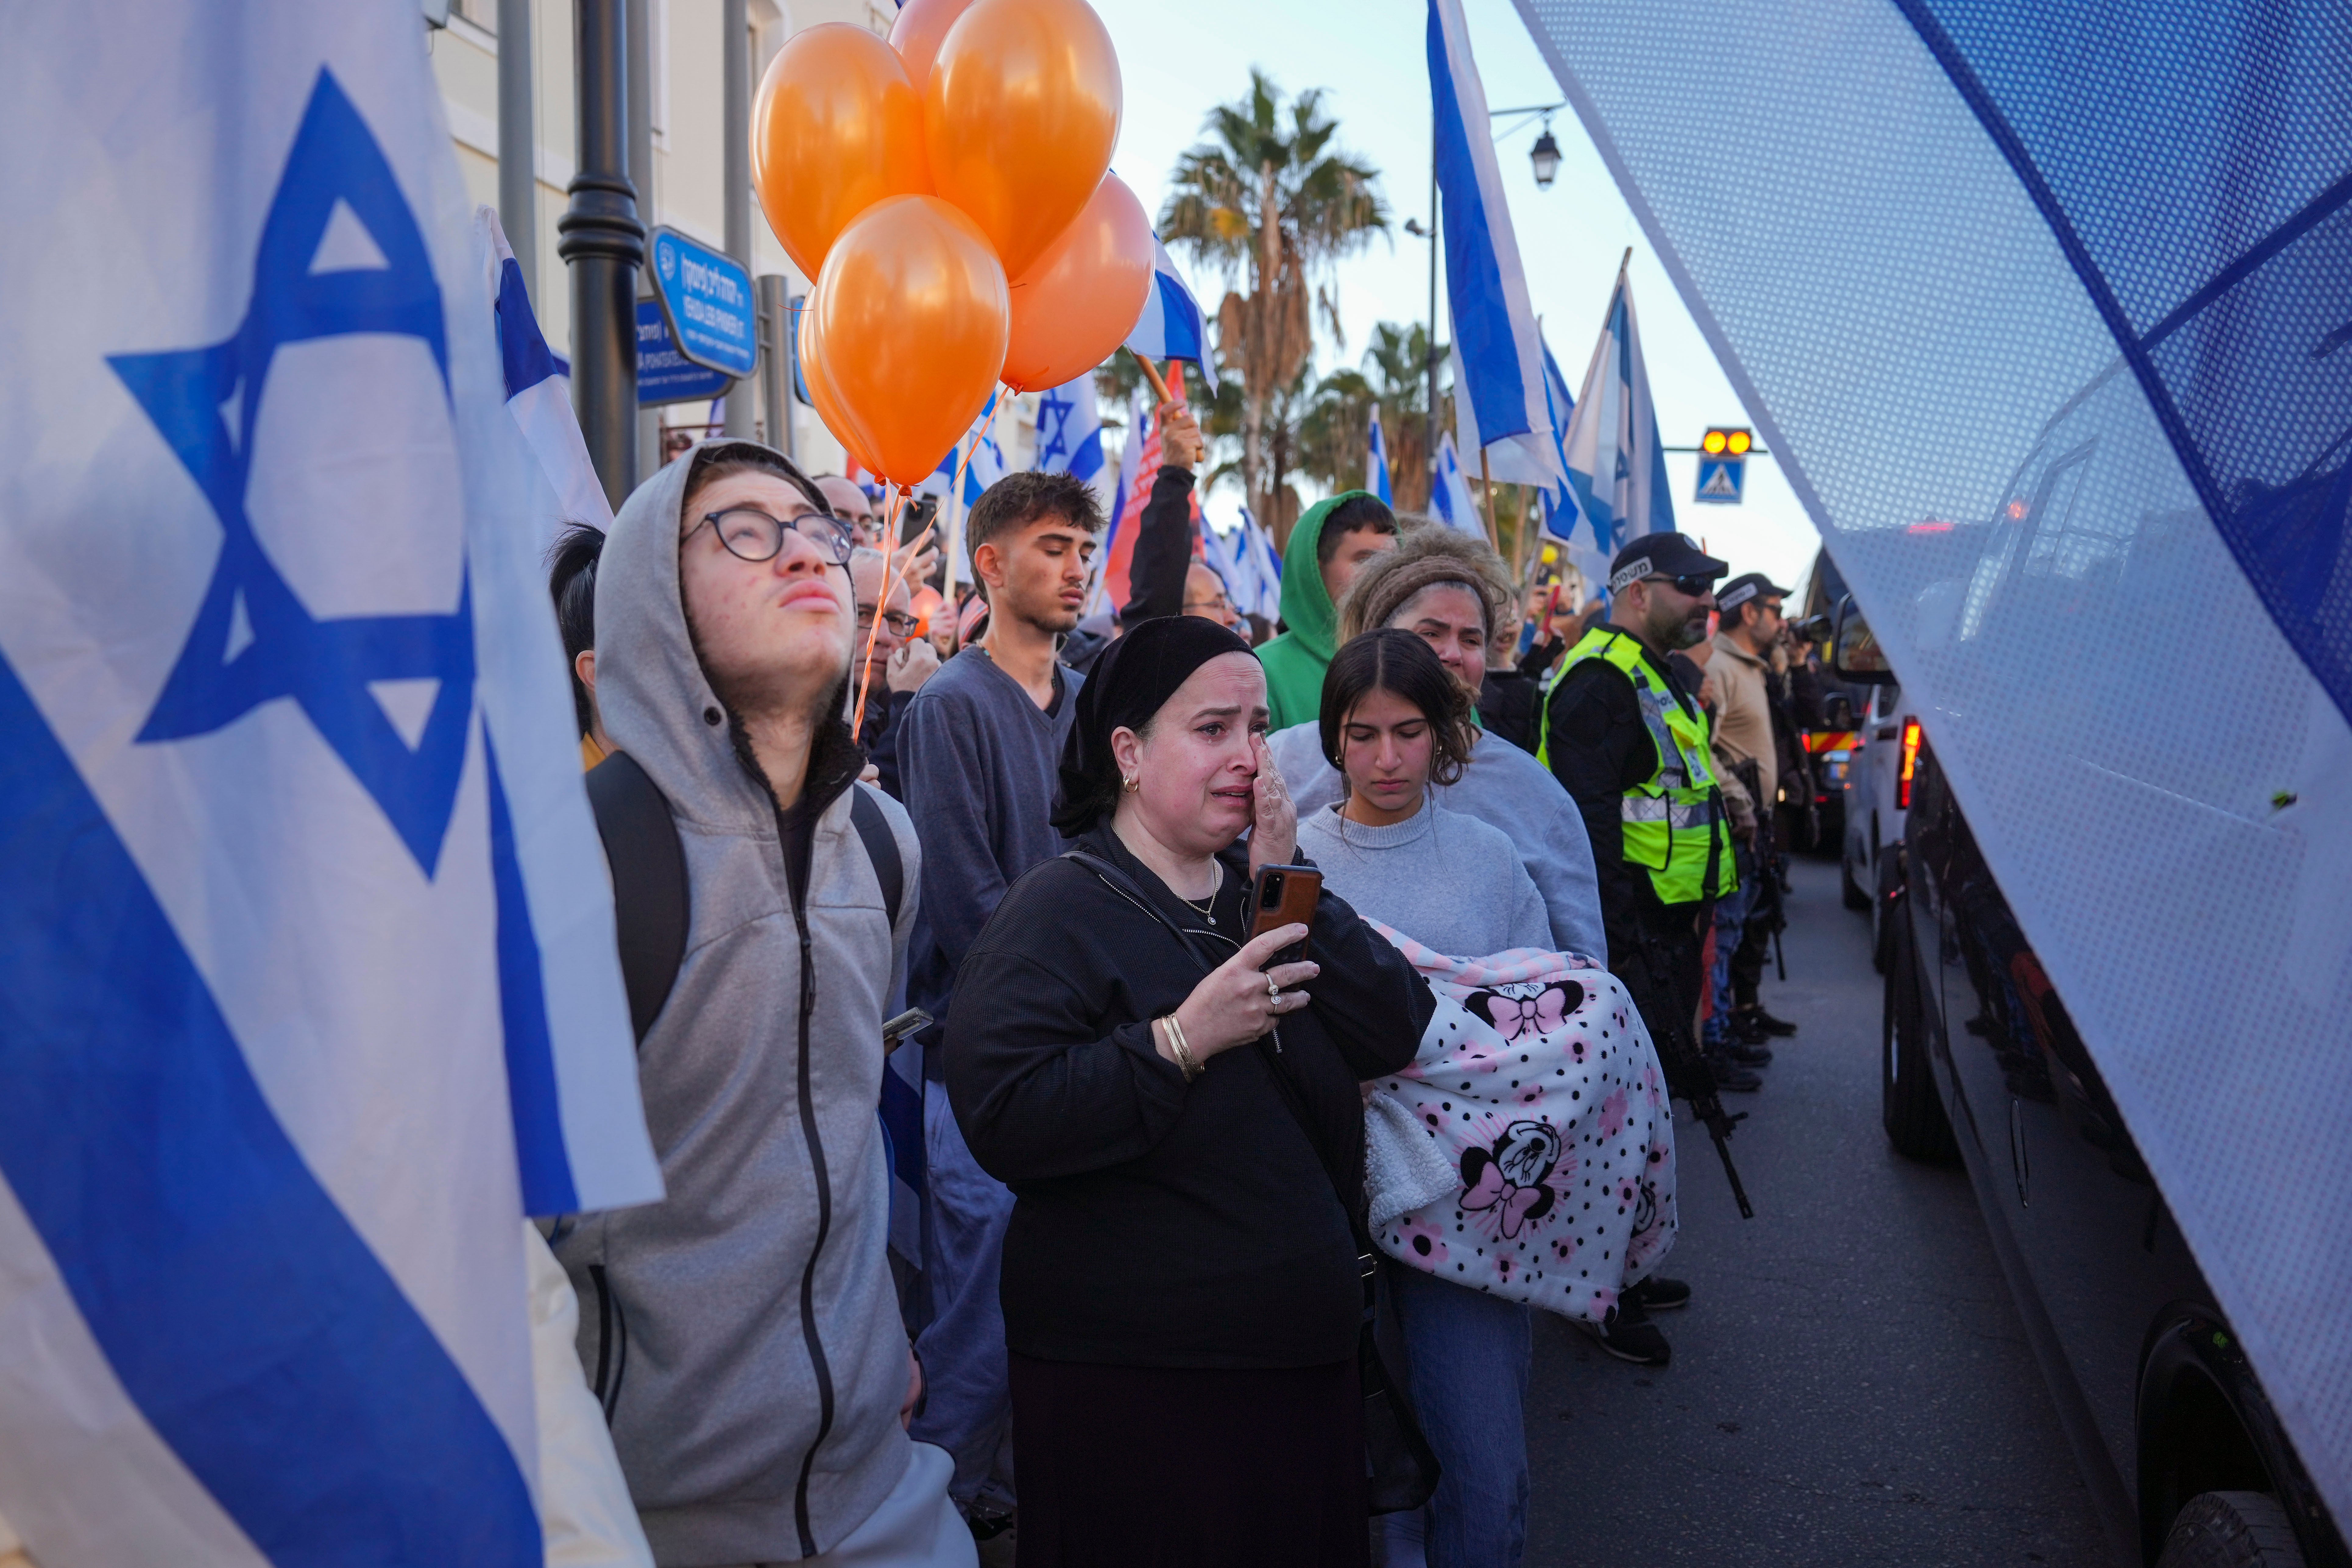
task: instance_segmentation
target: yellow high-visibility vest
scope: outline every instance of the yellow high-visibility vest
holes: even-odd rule
[[[1728,823],[1712,769],[1707,721],[1702,710],[1685,706],[1661,682],[1645,659],[1640,642],[1630,635],[1604,625],[1593,627],[1566,656],[1545,686],[1538,757],[1549,768],[1549,702],[1558,683],[1580,662],[1598,658],[1612,666],[1630,679],[1657,753],[1658,764],[1646,780],[1622,795],[1621,814],[1623,860],[1647,868],[1659,900],[1671,905],[1722,897],[1738,887]]]

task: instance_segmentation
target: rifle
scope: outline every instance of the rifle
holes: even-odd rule
[[[1737,1124],[1747,1118],[1748,1112],[1730,1114],[1726,1112],[1717,1093],[1711,1089],[1703,1093],[1690,1097],[1694,1114],[1706,1128],[1717,1152],[1742,1217],[1750,1220],[1756,1215],[1730,1154],[1728,1141]]]

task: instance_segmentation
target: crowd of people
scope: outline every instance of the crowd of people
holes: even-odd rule
[[[1410,953],[1545,952],[1614,976],[1638,1010],[1670,1092],[1720,1120],[1719,1095],[1757,1089],[1785,1024],[1757,999],[1778,901],[1777,802],[1791,770],[1785,591],[1669,533],[1636,540],[1613,563],[1606,598],[1580,617],[1530,602],[1487,544],[1351,490],[1312,506],[1289,531],[1275,635],[1261,641],[1191,545],[1199,431],[1178,403],[1160,409],[1163,463],[1138,526],[1128,603],[1088,622],[1105,518],[1093,490],[1066,474],[1013,473],[971,507],[957,569],[905,549],[866,491],[750,441],[710,439],[677,455],[628,499],[608,534],[574,528],[550,557],[590,789],[610,863],[646,1110],[668,1192],[658,1205],[564,1221],[550,1239],[580,1299],[579,1354],[656,1562],[965,1564],[1011,1541],[1023,1565],[1518,1563],[1530,1481],[1522,1432],[1534,1308],[1378,1253],[1366,1226],[1367,1106],[1423,1048],[1440,1004]],[[1601,1280],[1595,1340],[1622,1360],[1663,1366],[1672,1352],[1654,1314],[1689,1302],[1688,1286],[1651,1273]],[[1312,868],[1322,893],[1298,919],[1254,934],[1265,869]]]

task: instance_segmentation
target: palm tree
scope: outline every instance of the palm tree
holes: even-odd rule
[[[1320,89],[1288,100],[1263,71],[1253,67],[1248,95],[1212,111],[1203,126],[1210,138],[1181,155],[1160,225],[1162,239],[1189,246],[1197,260],[1217,264],[1231,289],[1237,277],[1246,278],[1248,293],[1229,292],[1218,312],[1221,353],[1243,378],[1243,478],[1253,509],[1262,518],[1279,521],[1284,473],[1279,442],[1268,442],[1270,405],[1298,384],[1313,349],[1312,310],[1319,308],[1335,338],[1340,337],[1332,266],[1388,230],[1389,213],[1376,188],[1378,170],[1329,147],[1339,126],[1322,111]]]

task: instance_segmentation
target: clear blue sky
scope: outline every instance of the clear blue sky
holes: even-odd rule
[[[1285,90],[1323,87],[1343,145],[1383,171],[1382,190],[1396,219],[1429,216],[1430,120],[1423,0],[1352,0],[1344,6],[1307,0],[1094,0],[1120,52],[1126,108],[1115,166],[1155,216],[1177,155],[1198,140],[1209,108],[1244,94],[1250,65],[1261,65]],[[1748,423],[1740,405],[1571,111],[1562,110],[1552,122],[1565,159],[1549,191],[1536,188],[1528,155],[1540,127],[1529,121],[1498,144],[1499,160],[1535,307],[1572,391],[1580,385],[1621,255],[1633,247],[1633,283],[1654,392],[1670,444],[1694,445],[1706,425]],[[1668,457],[1680,525],[1739,570],[1762,569],[1792,588],[1811,563],[1818,536],[1769,458],[1750,462],[1744,506],[1692,505],[1693,458]],[[1427,247],[1401,229],[1338,269],[1346,349],[1323,348],[1324,368],[1359,357],[1376,321],[1421,321],[1428,311]],[[1492,107],[1552,102],[1563,97],[1508,0],[1465,0],[1478,66]],[[1213,312],[1223,289],[1213,274],[1193,278]],[[1214,512],[1239,503],[1230,488],[1211,499]]]

